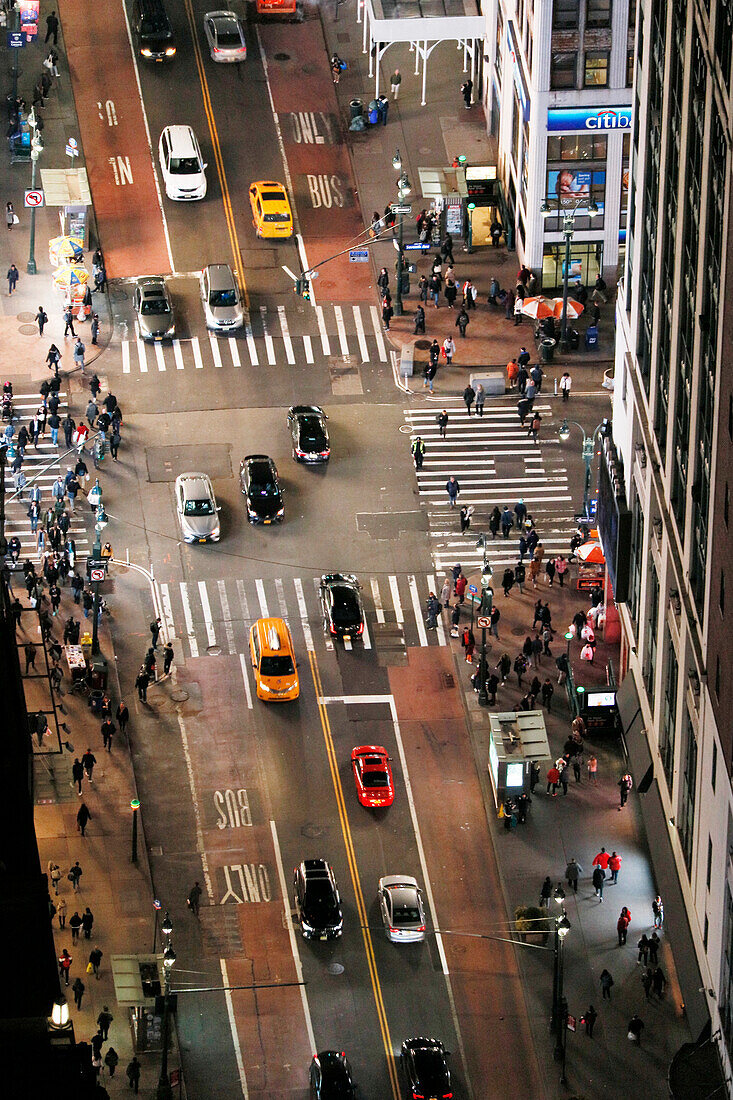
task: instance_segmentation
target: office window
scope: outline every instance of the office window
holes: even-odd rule
[[[584,56],[584,87],[608,87],[609,71],[609,51],[592,50],[586,52]]]
[[[731,86],[731,75],[733,51],[733,0],[717,0],[715,27],[715,50],[719,60],[723,81],[730,92]]]
[[[569,53],[553,53],[551,57],[551,67],[550,82],[552,90],[571,89],[576,87],[577,79],[576,75],[577,63],[577,52]]]
[[[654,707],[656,676],[657,650],[658,640],[657,635],[659,616],[659,583],[656,571],[652,564],[649,572],[648,595],[648,606],[647,610],[643,668],[644,680],[650,707],[653,711]]]
[[[708,947],[709,925],[709,919],[706,913],[704,924],[704,933],[703,938],[704,948],[707,952]]]
[[[638,495],[635,494],[631,505],[632,515],[631,564],[630,573],[628,601],[627,606],[638,633],[639,605],[644,559],[644,516]]]
[[[609,28],[611,25],[611,0],[587,0],[586,17],[586,27],[593,28]]]
[[[711,878],[713,855],[713,847],[712,840],[709,835],[708,842],[707,864],[706,879],[707,888],[709,891],[711,884]]]
[[[729,395],[728,412],[728,426],[729,438],[733,443],[733,394]]]
[[[720,701],[720,660],[719,656],[716,656],[714,687],[715,695],[718,702]]]
[[[635,56],[634,49],[627,51],[626,72],[626,87],[633,87]]]
[[[713,742],[713,748],[711,768],[711,786],[714,794],[715,792],[717,773],[717,755],[718,757],[717,745]],[[719,675],[719,658],[716,659],[717,674]]]
[[[554,0],[553,13],[553,21],[552,25],[554,30],[560,30],[577,29],[579,24],[579,0]]]
[[[659,747],[668,788],[671,795],[673,785],[676,736],[676,718],[678,679],[678,666],[677,657],[668,629],[666,635],[667,670],[662,711]]]
[[[688,873],[691,874],[694,845],[696,768],[697,770],[697,744],[694,728],[688,711],[686,717],[686,738],[681,760],[682,764],[682,773],[680,787],[680,808],[678,826],[678,831]]]

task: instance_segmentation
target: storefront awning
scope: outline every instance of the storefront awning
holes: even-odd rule
[[[723,1100],[728,1095],[725,1076],[717,1046],[711,1038],[697,1045],[691,1044],[684,1044],[673,1058],[668,1075],[668,1083],[670,1095],[675,1100]]]

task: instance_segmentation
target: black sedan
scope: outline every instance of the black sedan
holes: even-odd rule
[[[331,634],[346,640],[354,636],[362,636],[364,627],[364,615],[358,580],[354,575],[335,573],[321,576],[319,592],[322,610],[326,627]]]
[[[327,416],[321,407],[300,405],[291,407],[288,413],[288,424],[290,428],[292,440],[292,456],[297,462],[324,463],[330,459],[330,444],[328,430],[326,426]]]
[[[416,1037],[403,1041],[401,1049],[401,1060],[408,1087],[408,1095],[412,1098],[420,1097],[438,1100],[447,1100],[452,1096],[450,1074],[447,1064],[448,1053],[440,1040],[421,1037]]]
[[[294,871],[294,903],[297,917],[304,938],[326,940],[338,938],[343,934],[343,916],[340,896],[333,871],[329,863],[324,859],[306,859]]]
[[[248,518],[251,523],[271,524],[282,520],[284,512],[283,495],[280,486],[276,467],[272,459],[262,454],[253,454],[245,457],[240,464],[240,486],[246,501]]]
[[[327,1050],[319,1053],[313,1057],[310,1069],[310,1094],[311,1100],[351,1100],[355,1095],[351,1068],[344,1052]]]

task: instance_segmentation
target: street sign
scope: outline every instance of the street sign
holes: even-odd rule
[[[355,249],[349,251],[349,261],[352,263],[367,263],[369,260],[369,253],[368,249]]]
[[[483,628],[489,628],[491,624],[490,618],[486,616],[477,616],[477,623],[478,627]]]
[[[19,32],[13,31],[7,33],[7,46],[10,48],[18,48],[26,46],[26,37],[24,32]]]
[[[418,241],[404,244],[403,250],[412,250],[427,251],[432,247],[431,243]]]
[[[392,213],[399,214],[408,214],[412,213],[412,206],[408,204],[391,204],[390,207]]]
[[[478,591],[478,587],[472,584],[468,586],[468,589],[470,593],[476,594]]]
[[[104,568],[89,568],[89,577],[90,581],[95,582],[104,582],[106,574]]]
[[[88,568],[103,568],[106,570],[108,562],[108,558],[101,557],[97,558],[90,556],[87,559],[87,564]]]
[[[44,194],[42,190],[31,190],[29,189],[25,191],[24,203],[25,207],[35,208],[44,206]]]
[[[69,143],[66,144],[65,151],[66,155],[72,158],[78,156],[79,152],[78,148],[74,144],[73,146]]]
[[[67,145],[73,148],[75,148],[79,145],[76,139],[72,137],[72,138],[67,139]]]

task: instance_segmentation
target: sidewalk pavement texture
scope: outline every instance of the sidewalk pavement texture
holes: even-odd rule
[[[365,229],[371,223],[373,211],[383,212],[387,203],[397,200],[393,155],[398,149],[412,186],[412,213],[404,218],[404,242],[416,240],[415,218],[429,203],[421,197],[419,167],[448,167],[457,154],[466,154],[469,164],[498,164],[496,139],[486,132],[485,114],[480,103],[466,112],[459,89],[464,79],[460,53],[451,41],[435,47],[428,64],[427,106],[421,107],[421,77],[414,75],[415,54],[405,45],[391,46],[382,59],[380,89],[390,95],[390,74],[398,67],[403,75],[398,101],[390,100],[386,125],[368,126],[364,132],[347,134]],[[450,368],[442,358],[434,386],[437,394],[463,392],[470,372],[490,366],[504,370],[508,361],[525,344],[535,362],[538,358],[534,321],[525,317],[520,326],[505,318],[504,307],[486,304],[491,278],[496,275],[503,289],[514,289],[520,264],[515,253],[505,247],[477,246],[468,254],[461,240],[454,240],[454,265],[458,285],[470,278],[478,290],[477,308],[471,312],[466,339],[461,339],[455,324],[461,297],[452,311],[441,294],[438,310],[431,302],[425,303],[426,336],[414,337],[414,314],[419,301],[417,286],[420,275],[428,275],[439,248],[427,253],[405,252],[406,259],[417,264],[417,273],[410,276],[410,293],[404,300],[404,316],[391,318],[389,336],[396,349],[417,342],[414,374],[419,375],[433,337],[440,343],[450,334],[456,342],[456,355]],[[348,63],[336,89],[344,128],[348,125],[350,99],[359,98],[366,105],[374,96],[374,79],[369,77],[368,56],[362,52],[362,26],[356,23],[354,3],[342,4],[338,23],[323,15],[329,53],[338,52]],[[604,369],[612,368],[614,355],[614,293],[609,289],[607,303],[601,306],[598,348],[587,352],[582,341],[589,322],[583,315],[575,325],[581,337],[579,350],[563,354],[556,348],[555,361],[546,367],[549,377],[570,370],[575,390],[597,389]],[[392,238],[371,245],[375,297],[377,272],[387,267],[394,307],[396,253]]]

